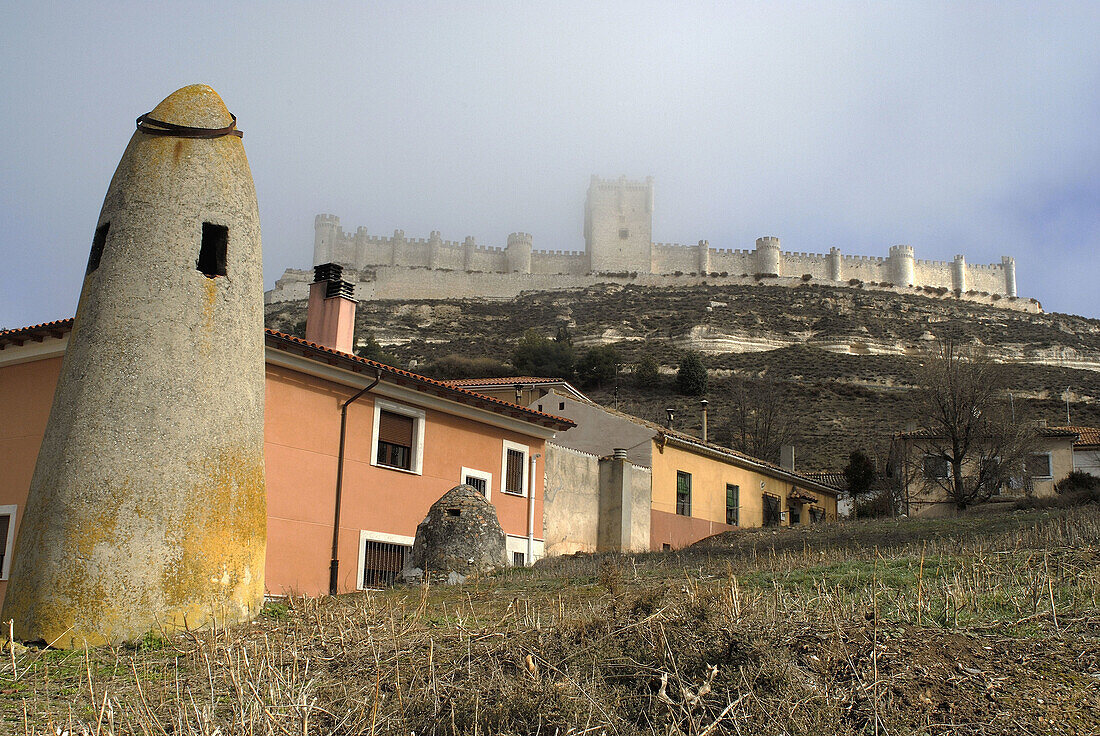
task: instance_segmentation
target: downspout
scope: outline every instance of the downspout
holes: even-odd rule
[[[329,575],[329,595],[336,595],[338,591],[338,575],[339,563],[338,552],[342,491],[343,472],[345,449],[347,413],[349,405],[356,401],[376,386],[380,380],[380,373],[376,372],[374,380],[350,398],[342,403],[337,475],[335,494],[334,515],[331,556]]]
[[[541,454],[537,453],[530,457],[530,467],[528,489],[528,504],[527,537],[526,565],[530,567],[534,562],[534,499],[536,476],[536,463]]]

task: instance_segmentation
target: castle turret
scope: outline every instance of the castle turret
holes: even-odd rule
[[[1005,283],[1005,293],[1007,296],[1016,297],[1017,295],[1015,264],[1014,258],[1009,256],[1002,256],[1001,260]]]
[[[628,271],[653,272],[652,223],[653,201],[653,177],[648,177],[643,181],[630,181],[623,177],[617,180],[603,180],[593,176],[588,190],[585,211],[585,240],[590,272],[619,272]]]
[[[441,267],[442,245],[442,239],[439,231],[434,230],[430,232],[428,241],[429,255],[428,264],[430,269],[437,269]]]
[[[888,280],[898,286],[912,286],[915,282],[915,267],[914,248],[909,245],[895,245],[890,248],[888,262]]]
[[[331,214],[318,214],[315,218],[314,266],[335,261],[337,255],[336,248],[338,242],[343,236],[339,217]]]
[[[367,228],[363,226],[358,226],[354,236],[354,261],[343,265],[356,269],[361,269],[367,264],[370,251],[369,236]]]
[[[755,259],[756,273],[782,275],[780,238],[772,236],[767,236],[756,239]]]
[[[709,241],[705,240],[700,240],[696,248],[696,269],[698,273],[705,276],[709,274],[711,270],[710,252]]]
[[[64,647],[139,641],[149,633],[247,620],[263,603],[266,530],[264,463],[264,334],[260,228],[254,183],[235,120],[213,88],[196,84],[177,90],[140,119],[111,181],[96,226],[77,311],[29,491],[4,604],[3,620],[14,620],[14,637]],[[335,227],[335,217],[318,223]]]
[[[469,271],[473,270],[476,247],[476,242],[474,236],[467,236],[464,240],[463,246],[464,258],[464,270]]]
[[[952,279],[953,289],[961,293],[967,291],[966,264],[965,257],[960,254],[956,255],[952,264]]]
[[[533,245],[533,240],[531,234],[520,232],[509,234],[507,241],[506,252],[507,268],[508,272],[531,273],[531,257]]]
[[[403,230],[395,229],[391,244],[391,265],[405,265],[404,257],[404,253],[406,249],[406,242]]]
[[[835,247],[831,247],[828,256],[828,276],[829,280],[838,282],[843,279],[842,255],[839,249]]]

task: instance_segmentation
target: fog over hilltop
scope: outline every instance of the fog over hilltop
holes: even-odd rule
[[[1100,5],[1093,3],[580,3],[114,3],[109,5],[4,3],[0,10],[6,40],[0,47],[2,164],[0,326],[14,327],[73,315],[102,196],[138,116],[181,85],[202,81],[215,87],[240,121],[257,186],[265,248],[265,282],[269,288],[285,268],[310,266],[315,213],[337,213],[345,228],[422,237],[437,229],[447,238],[502,246],[511,231],[532,232],[536,248],[581,249],[584,194],[590,175],[655,177],[654,240],[688,243],[707,238],[713,247],[751,248],[756,236],[778,235],[787,250],[886,256],[891,244],[910,243],[919,258],[989,263],[1014,254],[1020,296],[1040,299],[1045,309],[1100,317],[1095,251],[1100,241]]]

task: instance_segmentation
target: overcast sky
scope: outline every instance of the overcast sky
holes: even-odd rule
[[[989,263],[1014,254],[1020,295],[1037,297],[1046,309],[1100,317],[1100,130],[1100,3],[871,3],[592,3],[235,3],[4,3],[0,8],[0,172],[0,326],[13,327],[72,316],[102,198],[137,118],[183,84],[211,83],[238,118],[259,194],[267,289],[285,268],[311,266],[314,214],[337,213],[345,229],[424,237],[434,228],[453,241],[472,234],[483,244],[503,245],[512,230],[532,232],[536,248],[582,249],[583,198],[590,175],[656,178],[654,240],[751,249],[757,236],[778,235],[786,250],[886,256],[891,244],[911,243],[919,258]]]

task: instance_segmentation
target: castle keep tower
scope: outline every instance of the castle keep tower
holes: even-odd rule
[[[260,226],[254,185],[236,122],[213,88],[198,84],[177,90],[140,119],[110,184],[96,227],[75,321],[30,490],[2,616],[13,619],[15,637],[65,647],[138,640],[149,631],[247,619],[258,610],[263,600],[266,523],[263,452],[264,360]]]
[[[628,181],[624,176],[617,180],[602,180],[594,176],[591,180],[586,199],[584,232],[590,272],[621,272],[626,271],[653,272],[652,243],[653,177],[648,177],[644,182]]]

